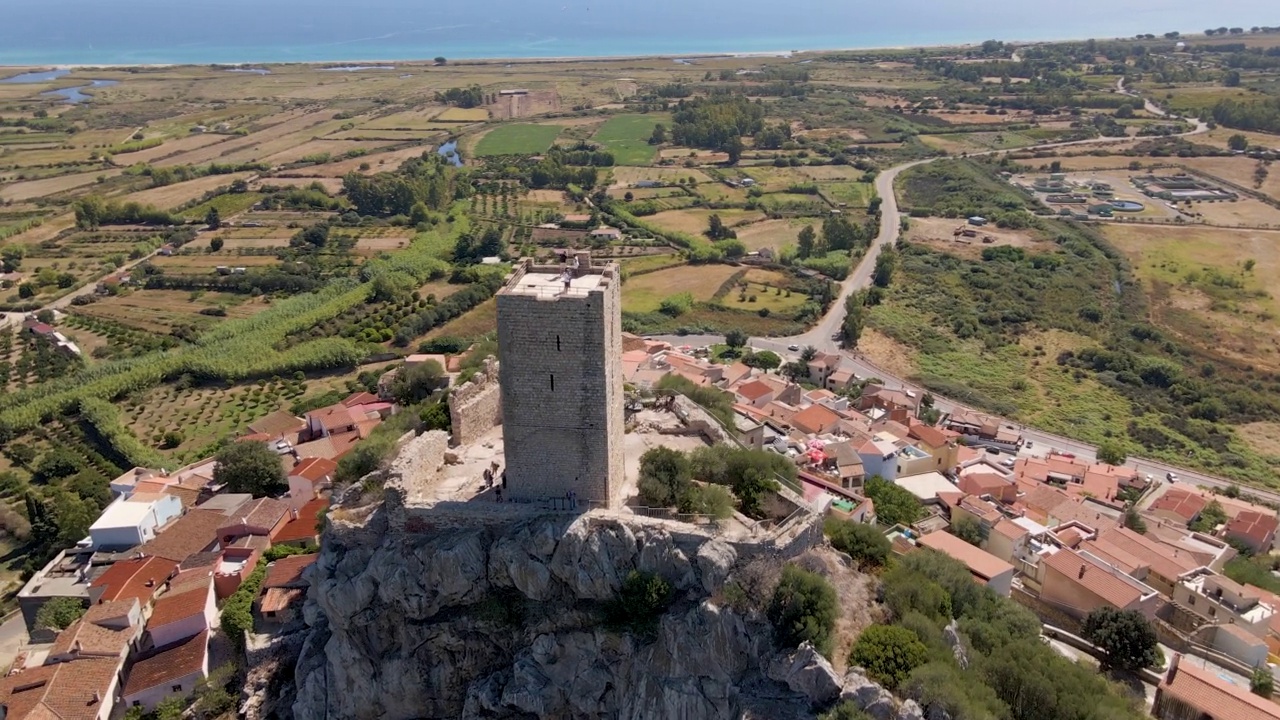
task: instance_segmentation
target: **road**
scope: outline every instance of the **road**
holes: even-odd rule
[[[0,673],[8,669],[28,639],[24,616],[20,613],[15,613],[0,625]]]
[[[756,350],[769,350],[786,357],[797,355],[793,348],[811,346],[823,352],[844,354],[857,376],[879,378],[888,389],[915,391],[923,395],[925,389],[910,383],[875,365],[858,353],[842,349],[837,335],[844,317],[844,300],[853,293],[869,286],[876,260],[883,248],[895,242],[899,233],[901,217],[893,187],[896,180],[905,170],[943,158],[929,158],[892,167],[879,174],[875,182],[876,191],[881,200],[881,223],[877,237],[857,266],[841,284],[839,296],[814,328],[800,335],[776,338],[752,338],[749,345]],[[1042,455],[1050,449],[1072,454],[1085,461],[1096,461],[1096,447],[1086,443],[1027,427],[1008,421],[1008,426],[1019,430],[1025,441],[1024,454]],[[1210,487],[1224,488],[1235,483],[1229,480],[1150,459],[1130,458],[1126,465],[1160,480],[1173,472],[1179,481]],[[723,342],[723,335],[666,335],[653,337],[677,345],[704,346]],[[1039,145],[1038,150],[1086,144],[1116,143],[1134,141],[1134,137],[1096,139]],[[945,413],[951,413],[958,409],[971,409],[959,402],[934,394],[936,408]],[[1280,493],[1250,488],[1249,492],[1267,501],[1280,503]],[[1209,129],[1203,121],[1192,120],[1196,127],[1181,136],[1201,134]],[[1147,101],[1147,110],[1154,115],[1165,116],[1165,112]],[[1124,89],[1122,78],[1117,87],[1118,91],[1133,95]],[[996,154],[1004,151],[989,151],[972,155]]]
[[[0,312],[0,330],[10,323],[17,325],[21,323],[25,315],[37,312],[41,310],[61,310],[71,305],[74,298],[95,294],[99,279],[95,279],[86,283],[81,287],[42,306],[36,310],[25,312]],[[153,258],[159,251],[154,249],[152,252],[138,259],[129,261],[112,273],[131,270],[138,265]]]

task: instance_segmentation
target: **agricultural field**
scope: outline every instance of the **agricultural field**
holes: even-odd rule
[[[656,125],[660,123],[669,124],[670,119],[663,115],[621,115],[612,117],[601,126],[592,137],[594,141],[600,143],[615,156],[615,160],[618,165],[645,165],[651,162],[656,153],[656,148],[648,142]]]
[[[74,309],[75,314],[128,326],[149,332],[166,334],[176,326],[193,326],[199,329],[213,325],[225,318],[238,318],[249,317],[267,308],[268,304],[260,300],[231,293],[138,289],[121,295],[106,297],[88,305],[79,306]],[[216,310],[219,314],[208,314]]]
[[[445,110],[434,118],[440,122],[459,123],[483,122],[489,119],[489,111],[482,108],[474,108],[468,109],[452,107]]]
[[[682,266],[648,273],[628,279],[622,290],[624,309],[629,312],[654,312],[658,310],[663,300],[680,293],[689,292],[695,302],[708,302],[737,271],[734,267],[722,265],[706,266]]]
[[[723,223],[730,228],[764,219],[764,213],[742,209],[725,209],[723,210],[675,210],[658,213],[646,219],[652,223],[665,229],[696,235],[700,235],[708,229],[710,215],[718,215]]]
[[[690,179],[700,184],[712,182],[712,178],[700,170],[692,169],[653,167],[613,167],[612,172],[613,182],[612,187],[619,188],[633,186],[642,181],[648,181],[662,183],[675,183],[682,180],[686,181]]]
[[[787,246],[794,245],[798,234],[807,225],[819,226],[820,222],[815,220],[793,219],[787,220],[766,220],[749,224],[736,229],[738,239],[743,242],[748,251],[758,251],[765,248],[769,248],[779,252]]]
[[[558,125],[522,124],[501,125],[484,134],[476,146],[475,154],[479,157],[505,155],[534,154],[546,151],[563,129]]]
[[[1108,240],[1129,257],[1149,299],[1153,322],[1206,353],[1217,354],[1235,361],[1280,371],[1280,309],[1275,302],[1280,293],[1280,231],[1227,230],[1193,227],[1157,228],[1134,225],[1110,225],[1104,230]]]

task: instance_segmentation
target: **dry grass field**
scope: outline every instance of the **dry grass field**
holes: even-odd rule
[[[1280,368],[1280,309],[1275,299],[1280,295],[1280,231],[1222,229],[1202,227],[1111,225],[1104,229],[1107,239],[1130,258],[1133,267],[1148,293],[1153,321],[1206,353],[1275,370]],[[1248,261],[1255,263],[1251,269],[1245,270]]]
[[[171,209],[201,197],[207,192],[229,186],[238,179],[247,179],[255,174],[248,172],[242,172],[223,175],[211,175],[180,183],[139,191],[122,197],[120,201],[131,202],[138,202],[145,205],[151,205],[161,209]]]
[[[199,313],[202,309],[223,308],[230,318],[248,317],[270,306],[261,300],[233,294],[210,292],[200,293],[172,290],[136,290],[124,295],[104,298],[94,303],[76,308],[77,313],[113,321],[152,332],[166,333],[175,325],[211,325],[220,319]]]
[[[1280,200],[1280,166],[1262,164],[1267,170],[1266,177],[1260,188],[1255,188],[1255,171],[1263,161],[1242,157],[1204,157],[1179,159],[1178,163],[1190,169],[1233,183],[1242,187],[1259,191],[1275,199]]]
[[[301,161],[308,157],[326,154],[332,158],[341,159],[346,153],[363,151],[367,155],[395,144],[390,142],[356,141],[334,140],[321,139],[308,141],[264,158],[266,162],[276,165],[288,164]]]
[[[115,157],[118,162],[126,164],[143,163],[154,163],[163,158],[184,153],[190,152],[232,140],[234,136],[205,133],[201,133],[167,141],[156,147]]]
[[[489,119],[489,111],[482,108],[473,108],[467,109],[461,108],[451,107],[435,116],[435,120],[442,122],[465,123],[478,122],[482,122]]]
[[[726,226],[732,227],[742,223],[749,223],[764,219],[765,215],[761,212],[738,209],[723,209],[721,210],[673,210],[658,213],[645,219],[663,228],[698,235],[706,231],[709,226],[710,215],[718,215]]]
[[[316,126],[332,121],[335,111],[327,109],[309,112],[291,111],[266,118],[262,123],[265,127],[246,136],[166,157],[155,164],[162,166],[169,166],[186,164],[199,165],[214,162],[229,162],[241,159],[246,160],[259,159],[302,143],[321,133],[316,131]]]
[[[228,266],[259,267],[278,264],[279,260],[273,256],[261,256],[255,255],[233,256],[222,254],[207,255],[203,254],[165,256],[160,256],[153,259],[152,263],[157,267],[174,274],[200,274],[213,273],[217,266]]]
[[[810,220],[781,219],[756,222],[736,229],[738,238],[746,247],[748,251],[757,251],[763,248],[770,248],[776,251],[780,251],[785,247],[795,243],[798,233],[807,225],[815,225],[815,231],[819,222]]]
[[[974,238],[961,237],[957,238],[952,234],[958,225],[963,225],[961,220],[942,218],[911,218],[909,230],[904,235],[907,239],[956,256],[974,259],[980,258],[983,248],[1002,245],[1019,247],[1035,252],[1053,252],[1056,248],[1055,244],[1042,238],[1033,230],[1016,230],[1002,229],[990,226],[978,229],[978,236]],[[986,237],[992,238],[992,242],[983,242]]]
[[[1194,203],[1191,209],[1194,214],[1207,223],[1212,225],[1280,228],[1280,210],[1255,199],[1244,198],[1234,202]]]
[[[424,145],[379,153],[373,153],[363,156],[281,173],[281,177],[316,177],[339,178],[353,172],[362,172],[371,173],[394,170],[409,159],[419,157],[425,152],[430,151],[432,147]],[[362,171],[361,167],[368,165],[368,169]]]
[[[712,182],[711,178],[700,170],[694,169],[672,168],[636,167],[619,166],[612,168],[613,181],[612,187],[625,187],[632,186],[641,181],[654,181],[668,183],[673,183],[681,179],[691,178],[698,183],[707,183]]]
[[[99,177],[114,177],[121,174],[120,169],[108,169],[99,171],[48,178],[0,186],[0,200],[17,202],[55,195],[72,190],[93,185],[98,182]]]
[[[652,312],[657,310],[664,299],[683,292],[689,292],[696,301],[708,302],[724,282],[737,272],[737,268],[721,265],[690,266],[686,265],[657,271],[629,278],[622,288],[624,308],[631,312]]]

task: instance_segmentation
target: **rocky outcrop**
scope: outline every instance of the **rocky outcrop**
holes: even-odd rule
[[[954,657],[959,665],[962,669],[967,669],[969,665],[969,660],[968,653],[960,634],[957,620],[953,619],[944,629],[943,636],[946,643],[951,649]]]
[[[296,668],[294,717],[362,720],[366,718],[742,718],[760,698],[768,698],[770,717],[806,717],[813,700],[826,703],[841,693],[828,663],[810,649],[782,686],[769,682],[763,671],[774,656],[769,629],[762,618],[745,616],[714,602],[711,596],[732,576],[739,555],[729,543],[697,534],[675,535],[660,523],[545,514],[498,524],[445,522],[418,532],[397,531],[393,524],[370,521],[359,536],[331,530],[313,570],[305,615],[309,630]],[[603,603],[614,599],[633,569],[660,575],[675,588],[675,602],[648,639],[614,631],[601,624]],[[761,682],[770,687],[766,693],[753,691]]]
[[[707,533],[659,521],[604,515],[417,513],[408,494],[388,493],[389,501],[355,524],[334,518],[309,577],[311,584],[303,614],[307,626],[293,677],[293,717],[332,720],[435,718],[497,720],[540,718],[661,718],[806,720],[841,699],[851,699],[879,720],[923,720],[915,703],[899,705],[886,691],[855,670],[841,677],[811,645],[781,655],[773,649],[771,629],[758,611],[740,612],[718,600],[725,585],[760,562],[781,562]],[[606,627],[604,610],[634,569],[663,577],[675,591],[672,605],[643,636]]]

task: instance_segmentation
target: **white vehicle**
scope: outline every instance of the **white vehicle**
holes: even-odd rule
[[[1000,460],[1000,464],[1005,467],[1012,468],[1015,464],[1015,458],[1010,457]]]
[[[1166,480],[1171,483],[1177,482],[1177,475],[1171,471],[1166,474]]]
[[[787,348],[791,351],[798,351],[800,348],[797,344],[792,344]]]
[[[911,390],[905,390],[905,395],[908,397],[913,399],[917,397],[917,395],[915,391]]]

